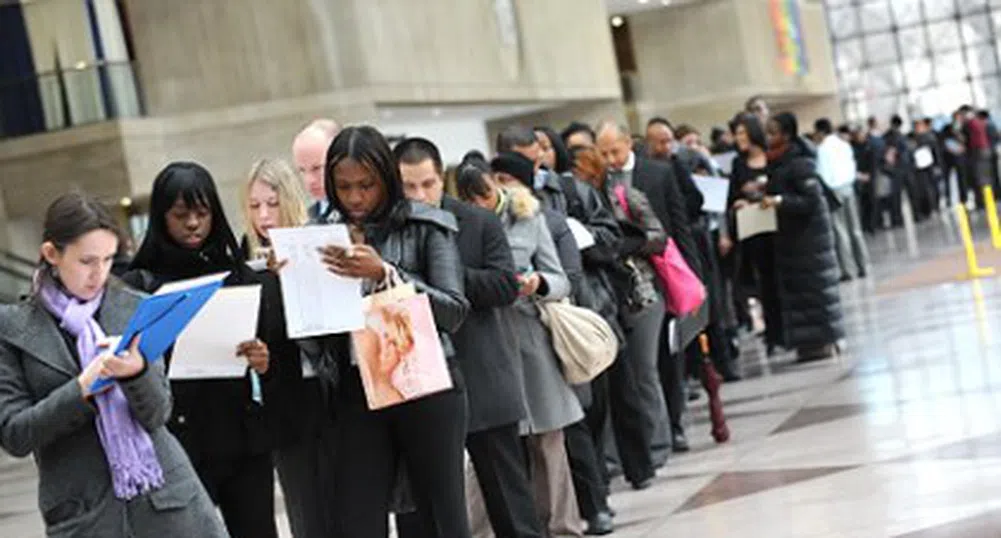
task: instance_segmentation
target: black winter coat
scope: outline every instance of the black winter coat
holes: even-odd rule
[[[466,382],[469,411],[468,432],[473,433],[517,422],[525,417],[525,407],[522,398],[522,370],[516,335],[506,316],[510,306],[517,300],[519,288],[514,261],[504,228],[499,219],[489,212],[446,196],[441,208],[453,214],[458,222],[457,244],[464,269],[465,294],[471,305],[471,309],[464,323],[453,336],[457,362]]]
[[[778,231],[775,238],[776,268],[786,344],[790,348],[806,348],[834,343],[844,336],[843,317],[839,291],[840,271],[834,247],[834,237],[830,219],[830,213],[813,158],[798,144],[793,144],[787,152],[776,160],[769,163],[767,195],[783,197],[778,209]]]

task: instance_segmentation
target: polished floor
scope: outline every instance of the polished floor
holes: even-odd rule
[[[839,537],[948,538],[1001,537],[1001,279],[959,281],[965,263],[952,217],[946,217],[870,239],[875,266],[870,278],[842,285],[848,335],[843,355],[837,360],[798,366],[789,355],[766,359],[759,343],[745,338],[741,361],[748,380],[723,387],[733,440],[716,446],[710,438],[704,399],[691,404],[689,433],[693,452],[672,458],[651,489],[635,493],[617,482],[612,502],[617,511],[618,537]],[[35,502],[35,473],[30,461],[16,461],[0,454],[0,537],[33,538],[43,536]],[[984,247],[981,255],[1001,267],[1001,256]],[[975,218],[978,239],[983,243],[986,224]]]

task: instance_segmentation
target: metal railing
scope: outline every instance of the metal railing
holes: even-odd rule
[[[64,67],[20,79],[0,80],[0,139],[29,135],[120,118],[144,116],[144,109],[132,62],[101,62]]]

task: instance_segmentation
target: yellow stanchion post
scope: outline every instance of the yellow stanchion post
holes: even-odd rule
[[[984,193],[985,207],[987,214],[992,240],[992,244],[995,249],[1001,249],[1001,224],[999,224],[999,219],[995,201],[991,186],[988,185],[983,187]]]
[[[967,279],[973,279],[995,275],[995,270],[992,268],[983,268],[978,265],[975,248],[966,207],[961,203],[956,205],[957,218],[966,255],[968,268],[968,272],[960,276],[960,278]]]

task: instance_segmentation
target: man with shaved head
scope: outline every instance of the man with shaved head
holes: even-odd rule
[[[324,181],[324,169],[327,151],[332,141],[340,131],[340,127],[335,121],[328,119],[317,119],[308,124],[295,138],[293,142],[292,151],[295,164],[303,179],[306,190],[314,202],[308,209],[308,215],[312,221],[318,221],[323,219],[329,210],[329,204],[326,193]]]
[[[669,443],[668,423],[681,418],[672,416],[669,422],[664,397],[685,400],[679,370],[684,366],[680,358],[673,356],[681,350],[670,350],[669,318],[664,318],[662,325],[655,328],[651,338],[660,342],[659,352],[652,357],[644,354],[626,352],[642,404],[644,437],[648,445],[640,448],[632,432],[621,431],[629,427],[628,418],[620,416],[616,434],[624,472],[635,488],[646,485],[659,461],[654,461],[651,446]],[[686,212],[685,199],[681,193],[671,165],[636,154],[629,131],[610,119],[598,124],[596,146],[609,164],[611,179],[614,183],[642,191],[649,200],[651,208],[696,274],[701,274],[700,258],[690,230]],[[637,319],[632,330],[650,330],[643,320]],[[613,398],[613,426],[616,421],[615,402]],[[614,391],[626,391],[626,387],[619,385]],[[683,409],[677,405],[672,405],[672,410]]]

